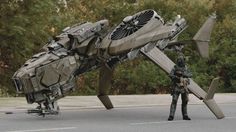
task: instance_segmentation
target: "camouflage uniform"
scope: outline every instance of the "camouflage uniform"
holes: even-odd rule
[[[178,99],[180,94],[181,94],[182,104],[182,111],[183,119],[186,120],[192,120],[188,117],[187,110],[188,96],[189,92],[187,88],[187,85],[189,85],[189,78],[193,76],[192,75],[190,71],[189,71],[185,65],[185,60],[183,56],[179,56],[177,60],[177,66],[176,64],[170,73],[170,76],[172,80],[172,84],[173,82],[171,89],[172,101],[170,109],[170,114],[168,120],[170,121],[174,119],[174,117],[176,109]]]

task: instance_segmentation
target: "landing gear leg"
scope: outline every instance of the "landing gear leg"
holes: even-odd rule
[[[48,101],[47,99],[47,101],[39,103],[38,102],[39,106],[38,106],[34,109],[32,109],[28,110],[28,114],[37,114],[37,115],[45,117],[45,115],[58,115],[59,113],[59,109],[60,111],[58,104],[57,106],[57,101]]]

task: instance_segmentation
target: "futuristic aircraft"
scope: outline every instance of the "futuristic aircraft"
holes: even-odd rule
[[[40,105],[35,109],[29,110],[28,113],[35,113],[39,115],[58,114],[59,108],[57,104],[57,100],[64,97],[69,93],[75,89],[75,77],[92,70],[96,69],[100,69],[98,93],[98,97],[106,108],[109,109],[114,108],[107,94],[111,85],[110,83],[115,66],[121,62],[131,60],[140,56],[144,55],[161,68],[168,74],[175,65],[163,52],[167,49],[171,49],[178,52],[182,49],[184,44],[196,43],[201,56],[208,57],[208,44],[210,40],[210,36],[216,17],[215,15],[211,15],[196,34],[192,40],[177,41],[178,35],[187,28],[186,20],[178,15],[173,22],[169,22],[165,23],[163,19],[153,10],[145,10],[131,16],[127,16],[123,20],[112,32],[108,33],[109,27],[108,20],[102,20],[94,23],[88,22],[77,24],[73,26],[65,28],[61,34],[57,36],[43,47],[44,51],[37,54],[27,61],[25,63],[18,71],[16,71],[13,77],[17,92],[25,95],[28,104],[37,103]],[[224,118],[224,114],[218,106],[213,98],[218,80],[214,79],[210,87],[208,92],[206,92],[202,89],[190,78],[190,85],[188,85],[188,89],[197,97],[205,103],[218,119]]]

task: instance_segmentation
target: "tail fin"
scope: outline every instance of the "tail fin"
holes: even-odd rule
[[[203,101],[214,114],[218,119],[220,119],[224,118],[224,114],[223,113],[219,107],[216,103],[214,99],[213,99],[216,89],[219,84],[219,79],[221,78],[217,78],[213,79],[210,86],[207,94],[203,100]]]
[[[216,20],[216,14],[212,14],[206,21],[196,34],[193,39],[196,42],[199,52],[202,57],[207,58],[209,57],[209,50],[208,52],[209,47],[209,43],[212,30]]]
[[[214,95],[216,91],[216,89],[219,85],[219,79],[221,78],[214,78],[212,81],[206,96],[205,98],[206,100],[213,99]]]

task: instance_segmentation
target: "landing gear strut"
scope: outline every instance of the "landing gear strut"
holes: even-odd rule
[[[38,114],[36,115],[41,116],[45,117],[45,115],[58,115],[59,113],[59,106],[58,106],[56,101],[52,101],[48,102],[50,101],[44,101],[46,102],[38,103],[40,105],[38,106],[34,109],[31,109],[26,112],[29,114]]]

